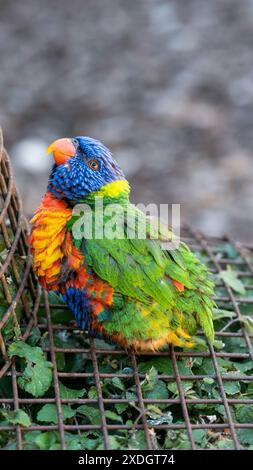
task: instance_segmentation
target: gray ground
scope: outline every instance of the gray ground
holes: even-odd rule
[[[31,213],[45,189],[49,161],[44,155],[44,148],[51,140],[62,136],[86,134],[101,139],[112,148],[132,183],[134,202],[181,203],[184,220],[212,234],[231,233],[238,239],[252,241],[253,182],[253,67],[252,56],[253,34],[253,0],[82,0],[0,0],[0,121],[4,127],[6,142],[13,158],[16,177],[23,194],[26,211]]]

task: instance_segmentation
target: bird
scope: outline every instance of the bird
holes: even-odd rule
[[[200,328],[210,343],[214,343],[213,313],[214,305],[214,284],[209,270],[183,241],[177,239],[170,228],[159,227],[154,236],[154,221],[130,202],[130,185],[110,150],[100,141],[90,137],[79,136],[72,138],[59,138],[49,145],[46,153],[53,155],[54,160],[45,194],[31,221],[30,244],[35,272],[43,289],[54,292],[67,304],[80,328],[87,331],[90,336],[102,338],[123,348],[139,352],[158,351],[171,345],[192,349],[197,344],[198,332]],[[164,242],[177,240],[174,248],[164,249]],[[136,236],[136,222],[145,236]],[[116,236],[111,227],[121,230],[120,236]]]

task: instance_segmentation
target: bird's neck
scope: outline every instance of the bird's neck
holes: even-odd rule
[[[88,193],[80,199],[71,201],[65,197],[63,193],[61,192],[50,182],[48,186],[48,192],[52,197],[54,199],[64,201],[68,207],[72,207],[78,203],[85,203],[92,206],[95,204],[97,198],[103,199],[103,203],[104,205],[116,203],[125,204],[129,202],[130,186],[127,180],[123,179],[107,183],[103,186],[97,191]]]
[[[118,180],[108,183],[101,187],[98,191],[89,194],[81,201],[93,205],[97,198],[102,198],[104,204],[109,204],[116,203],[123,204],[129,202],[130,184],[125,180]]]

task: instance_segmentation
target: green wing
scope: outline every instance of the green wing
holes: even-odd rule
[[[158,337],[162,329],[180,326],[192,335],[196,327],[196,322],[202,327],[209,340],[213,342],[213,330],[212,317],[213,301],[209,299],[213,293],[213,284],[209,279],[209,275],[205,266],[198,260],[184,243],[180,243],[176,249],[168,251],[163,250],[161,239],[171,240],[176,237],[171,232],[159,233],[159,239],[151,239],[155,228],[148,218],[134,206],[130,204],[125,207],[122,224],[122,214],[114,217],[115,228],[121,223],[123,228],[121,239],[95,238],[80,240],[76,240],[73,233],[74,242],[85,255],[85,261],[101,279],[107,282],[114,288],[115,296],[115,307],[109,323],[107,321],[107,328],[111,326],[112,331],[117,327],[127,335],[134,336],[138,330],[139,337],[147,335],[147,330],[144,326],[143,321],[144,316],[149,333],[154,337]],[[172,280],[179,281],[185,288],[183,292],[178,292]],[[136,238],[137,226],[140,234],[146,233],[146,238],[140,239]],[[104,216],[103,221],[105,227],[112,216]],[[138,315],[141,309],[143,315]],[[133,327],[129,326],[132,322]],[[124,320],[126,324],[124,329]]]

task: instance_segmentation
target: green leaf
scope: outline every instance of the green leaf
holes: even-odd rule
[[[24,359],[26,366],[21,377],[18,378],[18,385],[24,390],[34,396],[37,397],[43,396],[50,386],[52,381],[52,366],[51,362],[47,361],[41,348],[37,347],[33,347],[21,341],[18,341],[11,344],[8,352],[10,357],[17,356]]]
[[[239,423],[253,423],[253,406],[251,405],[246,405],[242,404],[240,405],[236,405],[235,410],[236,418]]]
[[[52,376],[51,363],[45,361],[44,363],[40,362],[40,363],[34,365],[28,364],[23,373],[22,377],[18,377],[18,383],[21,388],[37,398],[43,396],[50,386],[52,381]]]
[[[211,447],[214,449],[216,448],[221,449],[234,449],[234,444],[232,440],[230,439],[223,438],[220,440]]]
[[[246,291],[244,286],[240,279],[238,279],[238,274],[234,271],[228,266],[227,270],[222,271],[218,274],[218,278],[222,280],[237,293],[242,294],[240,295],[245,295]]]
[[[147,390],[149,391],[144,392],[144,397],[148,399],[158,399],[156,398],[163,399],[167,399],[168,397],[168,390],[164,381],[160,380],[153,386],[152,390]]]
[[[239,382],[233,381],[230,382],[224,381],[224,388],[227,395],[236,395],[234,394],[240,393],[241,389],[240,384]]]
[[[8,351],[8,355],[11,357],[16,356],[26,359],[26,361],[29,361],[35,363],[40,361],[44,359],[44,354],[41,348],[37,347],[33,347],[21,341],[16,341],[18,342],[13,342],[10,346]]]
[[[147,449],[147,444],[145,436],[144,431],[140,430],[133,430],[133,433],[130,435],[127,448],[130,449],[139,450],[143,450]]]
[[[38,421],[51,423],[58,424],[58,418],[57,409],[56,405],[52,404],[45,404],[40,410],[37,414],[37,419]],[[61,408],[62,408],[63,421],[65,421],[75,416],[77,410],[73,410],[70,406],[62,404]]]
[[[178,395],[179,391],[178,393],[178,388],[176,383],[174,382],[168,382],[167,387],[170,392],[174,395]]]
[[[153,366],[158,372],[170,375],[174,373],[173,366],[170,357],[166,357],[160,356],[162,357],[156,357],[152,358],[152,360],[148,359],[144,362],[145,361],[141,362],[138,366],[138,369],[140,373],[147,373]]]
[[[213,345],[216,350],[220,350],[224,348],[225,345],[223,341],[219,340],[215,340],[213,344]]]
[[[35,438],[41,434],[41,431],[37,430],[33,431],[28,431],[24,433],[24,441],[28,443],[36,441],[35,440]]]
[[[98,444],[100,444],[102,441],[101,437],[96,437],[98,436],[94,430],[92,433],[83,433],[80,435],[76,435],[69,433],[65,432],[65,434],[66,446],[68,450],[93,450],[97,448]]]
[[[132,392],[134,391],[129,392],[131,391],[126,391],[126,398],[130,403],[130,401],[134,401],[137,397],[136,393]]]
[[[18,424],[25,427],[29,427],[32,424],[29,416],[26,412],[20,409],[18,410],[2,410],[0,411],[8,423],[14,424]]]
[[[48,450],[56,443],[57,439],[57,435],[55,432],[49,431],[48,432],[40,433],[37,437],[36,435],[35,442],[36,444],[40,450]]]
[[[120,378],[118,377],[114,377],[112,380],[113,385],[117,388],[123,391],[125,390],[125,388],[124,384]]]
[[[106,410],[105,413],[106,418],[107,418],[112,421],[123,422],[122,418],[114,412],[110,410]]]
[[[76,411],[80,414],[84,415],[91,423],[96,425],[101,424],[101,419],[100,412],[97,408],[87,405],[80,405],[82,406],[78,407]]]
[[[89,389],[88,394],[88,398],[91,399],[97,399],[97,390],[95,386],[93,386]]]
[[[65,386],[64,384],[60,383],[60,395],[62,399],[72,399],[79,398],[83,397],[86,392],[85,388],[77,390],[75,389],[71,389]]]
[[[66,444],[67,450],[83,450],[84,448],[82,444],[81,439],[79,435],[73,435],[70,437],[69,435],[68,438],[66,440]]]
[[[121,437],[117,436],[110,435],[109,438],[110,448],[113,450],[121,450],[122,448],[122,441]],[[104,449],[104,445],[103,445],[98,448],[100,450]]]
[[[168,398],[168,391],[166,385],[162,380],[158,380],[158,373],[156,369],[152,366],[151,368],[146,374],[145,380],[141,383],[141,387],[144,397],[152,399],[153,398],[159,398],[163,399]]]
[[[191,448],[189,440],[187,435],[185,431],[183,430],[170,430],[167,432],[167,436],[165,442],[165,449],[189,449]]]
[[[221,309],[217,308],[214,308],[213,311],[213,320],[219,320],[225,318],[229,318],[231,319],[236,316],[235,312]]]
[[[146,374],[146,376],[144,380],[143,380],[141,384],[141,388],[144,393],[152,390],[157,383],[158,381],[158,377],[157,379],[158,374],[157,370],[152,366]]]
[[[241,428],[243,429],[237,429],[237,435],[239,440],[241,444],[245,445],[249,444],[253,444],[253,429],[245,429]]]
[[[37,327],[33,327],[30,333],[28,340],[29,345],[34,346],[38,343],[41,337],[41,333],[39,328]]]
[[[202,429],[196,429],[191,432],[193,432],[193,436],[196,443],[199,444],[203,443],[204,439],[205,441],[206,435],[206,430]]]
[[[211,385],[215,382],[213,378],[209,377],[204,377],[203,382],[209,385]]]
[[[119,415],[120,414],[121,414],[125,412],[129,405],[127,404],[129,403],[117,403],[119,404],[115,404],[115,407]]]
[[[233,364],[233,366],[241,372],[243,373],[251,371],[253,369],[253,365],[252,361],[236,362],[235,361],[231,364]]]

